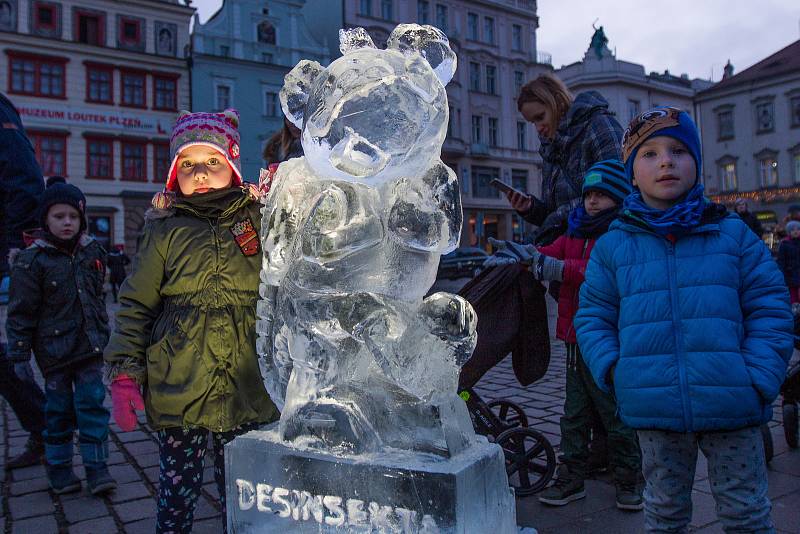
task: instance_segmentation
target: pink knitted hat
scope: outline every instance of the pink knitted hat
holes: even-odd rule
[[[221,153],[225,158],[233,170],[233,185],[241,185],[242,181],[240,158],[239,114],[235,109],[227,109],[221,113],[195,112],[183,111],[179,113],[170,141],[170,153],[172,160],[168,173],[167,183],[165,189],[173,192],[177,190],[177,159],[182,150],[188,147],[197,145],[209,147]]]

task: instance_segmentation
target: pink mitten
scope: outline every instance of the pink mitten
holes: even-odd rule
[[[138,385],[132,378],[124,374],[120,374],[111,382],[111,392],[113,407],[113,416],[115,421],[123,431],[131,431],[136,427],[137,419],[135,410],[145,410],[144,401]]]

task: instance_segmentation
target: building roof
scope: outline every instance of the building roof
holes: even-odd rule
[[[722,80],[710,88],[702,92],[697,96],[704,96],[724,89],[728,89],[736,86],[748,84],[761,79],[773,77],[793,72],[800,72],[800,39],[732,77]]]

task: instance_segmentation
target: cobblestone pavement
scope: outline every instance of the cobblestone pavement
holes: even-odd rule
[[[4,533],[36,534],[65,533],[77,534],[154,533],[155,507],[158,473],[157,443],[141,415],[139,430],[123,434],[112,421],[109,468],[119,484],[117,491],[103,498],[92,497],[84,486],[81,493],[58,496],[49,491],[44,468],[37,466],[11,471],[1,470],[3,481],[0,491],[0,516],[4,524]],[[642,514],[618,512],[614,504],[614,489],[608,475],[587,481],[587,498],[562,508],[550,508],[539,504],[535,496],[518,499],[517,516],[519,525],[535,527],[541,533],[633,533],[642,531]],[[524,407],[532,427],[544,433],[556,448],[560,440],[559,418],[562,412],[565,363],[563,344],[554,340],[550,368],[545,377],[527,388],[519,387],[508,359],[488,373],[476,387],[485,400],[504,398],[519,403]],[[776,454],[770,465],[769,478],[774,520],[780,533],[800,533],[800,450],[789,451],[783,436],[779,412],[771,425]],[[693,494],[694,510],[692,526],[696,532],[710,533],[723,532],[716,519],[704,460],[701,454]],[[197,534],[222,532],[222,520],[209,456],[206,465],[203,492],[198,505],[194,530]],[[0,405],[0,465],[19,453],[28,437],[4,400]],[[83,479],[81,460],[75,455],[76,473]]]

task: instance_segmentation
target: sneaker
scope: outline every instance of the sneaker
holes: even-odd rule
[[[583,480],[570,475],[567,469],[563,469],[552,485],[541,492],[538,499],[542,503],[555,506],[564,506],[570,502],[584,498],[586,495]]]
[[[6,463],[5,468],[8,470],[32,466],[41,463],[43,459],[44,449],[44,444],[41,436],[37,436],[31,435],[26,442],[23,452]]]
[[[623,481],[615,481],[616,499],[616,505],[618,509],[634,511],[642,510],[644,507],[641,484],[635,482]]]
[[[104,466],[99,468],[85,468],[88,486],[90,491],[93,495],[99,495],[104,494],[117,488],[117,484],[111,475],[107,467]]]
[[[81,490],[81,483],[73,471],[72,466],[68,464],[62,465],[52,465],[46,464],[46,469],[50,487],[57,495],[76,492]]]

